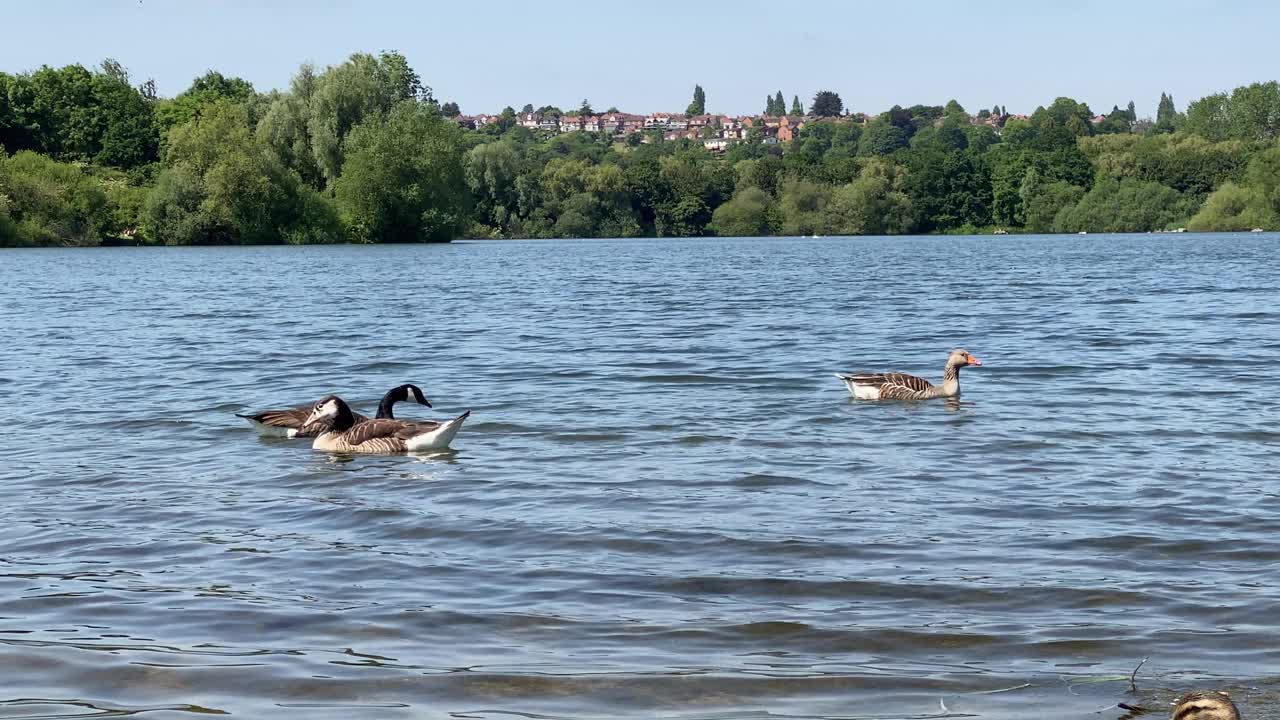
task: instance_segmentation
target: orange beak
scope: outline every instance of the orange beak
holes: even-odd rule
[[[971,355],[968,358],[968,365],[975,366],[981,366],[982,362],[976,357]]]

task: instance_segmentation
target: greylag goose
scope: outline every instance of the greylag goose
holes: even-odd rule
[[[339,453],[384,453],[421,452],[446,448],[460,429],[470,410],[451,420],[443,422],[426,421],[414,422],[390,419],[375,419],[358,422],[347,404],[339,397],[330,395],[317,402],[300,432],[316,436],[312,446],[316,450]]]
[[[268,410],[253,414],[236,414],[255,426],[262,435],[291,438],[311,436],[300,431],[314,408],[313,404],[296,408],[276,410]],[[433,407],[417,386],[412,384],[404,384],[390,390],[382,397],[375,418],[394,419],[393,408],[396,403],[407,401],[411,393],[415,402],[426,407]],[[369,417],[353,412],[356,422],[367,421]]]
[[[1193,692],[1176,699],[1170,718],[1174,720],[1240,720],[1240,715],[1237,707],[1225,692]]]
[[[945,366],[942,385],[937,386],[919,377],[901,373],[837,374],[855,398],[870,400],[921,400],[958,397],[960,393],[959,371],[962,366],[982,366],[981,361],[963,349],[952,350]]]

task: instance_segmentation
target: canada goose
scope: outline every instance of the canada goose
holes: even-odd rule
[[[254,414],[237,414],[237,417],[244,418],[257,428],[262,435],[293,438],[311,436],[300,431],[313,409],[313,404],[301,407],[279,410],[269,410]],[[417,386],[412,384],[403,384],[388,391],[381,400],[375,418],[394,419],[393,410],[394,403],[408,401],[411,393],[414,401],[427,407],[433,407]],[[369,417],[356,413],[352,413],[357,422],[367,421]]]
[[[376,419],[357,422],[348,405],[339,397],[330,394],[315,404],[300,432],[315,436],[312,447],[318,450],[340,453],[386,453],[419,452],[446,448],[470,414],[469,410],[454,419],[443,422],[426,421],[414,422],[390,419]]]
[[[1238,708],[1225,692],[1193,692],[1182,696],[1176,700],[1171,715],[1171,720],[1240,720]]]
[[[937,398],[954,398],[960,395],[959,368],[967,366],[982,366],[981,361],[962,348],[951,351],[944,370],[942,386],[936,386],[921,378],[903,373],[837,374],[855,398],[871,400],[923,400]]]

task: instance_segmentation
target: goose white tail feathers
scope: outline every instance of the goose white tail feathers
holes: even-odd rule
[[[843,381],[849,391],[856,399],[873,400],[880,399],[880,391],[874,376],[861,376],[836,373],[835,377]]]
[[[411,452],[423,452],[447,448],[471,413],[470,409],[452,420],[443,423],[437,428],[429,432],[411,437],[406,440],[406,451]]]

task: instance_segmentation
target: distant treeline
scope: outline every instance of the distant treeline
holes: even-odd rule
[[[109,60],[93,71],[77,65],[0,76],[0,245],[199,244],[447,241],[459,237],[549,237],[864,234],[1012,231],[1038,232],[1280,229],[1280,84],[1268,81],[1196,100],[1182,113],[1163,95],[1155,120],[1139,120],[1131,104],[1100,119],[1085,105],[1063,97],[1025,117],[1012,117],[996,106],[971,116],[959,105],[894,107],[878,116],[810,117],[791,141],[776,143],[756,132],[716,153],[691,139],[664,140],[661,134],[545,133],[518,125],[512,107],[477,131],[459,127],[454,103],[439,104],[401,54],[359,55],[322,71],[304,64],[284,92],[257,93],[249,82],[210,71],[173,99],[158,98],[150,81],[135,87],[123,67]],[[838,97],[826,92],[811,107],[843,113]],[[705,93],[698,87],[689,113],[705,109]]]

